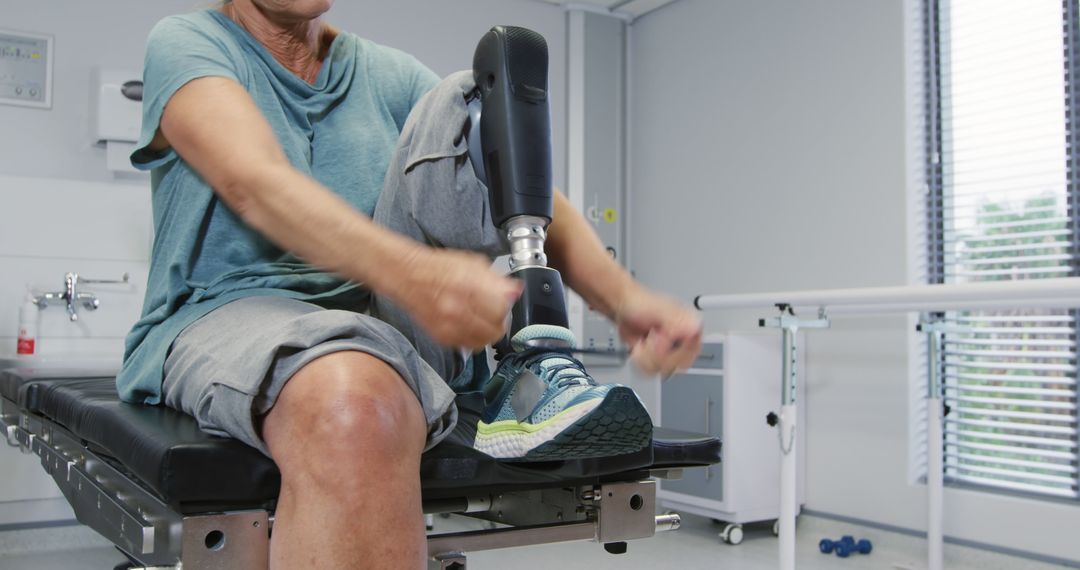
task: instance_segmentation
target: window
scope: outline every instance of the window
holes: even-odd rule
[[[931,284],[1078,276],[1077,248],[1080,243],[1077,130],[1080,46],[1077,42],[1077,0],[926,0],[927,47],[928,271]],[[1077,312],[1073,310],[1018,310],[948,313],[945,317],[964,332],[948,333],[942,363],[946,404],[950,410],[945,422],[945,477],[954,482],[1053,496],[1078,498],[1077,391]]]

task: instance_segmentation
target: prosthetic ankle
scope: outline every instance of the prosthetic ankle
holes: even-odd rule
[[[526,28],[497,26],[484,35],[475,51],[473,68],[477,89],[469,102],[470,122],[468,133],[469,156],[477,177],[488,187],[493,223],[506,234],[510,249],[511,276],[524,281],[523,294],[513,307],[508,336],[498,348],[501,352],[522,350],[529,347],[572,348],[575,341],[569,331],[564,289],[559,272],[548,267],[544,246],[547,228],[552,219],[553,193],[551,170],[552,148],[547,83],[548,55],[546,42],[542,36]]]

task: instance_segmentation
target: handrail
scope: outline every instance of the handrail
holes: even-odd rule
[[[698,310],[715,310],[760,307],[772,307],[778,304],[785,304],[795,308],[827,308],[829,314],[874,314],[1028,307],[1080,307],[1080,277],[1057,278],[949,284],[768,292],[721,295],[700,295],[693,301]]]
[[[795,334],[800,326],[828,327],[828,316],[843,314],[882,314],[916,312],[933,313],[947,311],[1026,307],[1080,307],[1080,277],[951,284],[817,290],[698,296],[693,302],[699,310],[754,308],[781,310],[781,317],[760,320],[762,326],[777,326],[784,329],[782,364],[782,402],[779,427],[781,431],[780,527],[779,553],[781,570],[793,570],[795,566],[794,520],[797,509],[796,498],[795,429],[798,409],[794,396],[795,372],[788,366],[795,362]],[[928,569],[937,570],[944,568],[943,493],[944,409],[942,394],[939,361],[944,345],[944,332],[951,326],[930,316],[920,324],[920,330],[927,335],[927,345],[930,349],[927,388],[927,515]],[[806,308],[818,311],[816,319],[795,317],[793,310]],[[782,437],[790,431],[790,448],[785,448]]]

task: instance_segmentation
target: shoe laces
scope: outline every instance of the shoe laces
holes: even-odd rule
[[[525,367],[532,371],[546,383],[553,386],[557,389],[562,389],[572,386],[590,386],[596,383],[585,371],[584,365],[577,359],[564,352],[548,349],[542,350],[530,350],[520,353],[524,361]]]

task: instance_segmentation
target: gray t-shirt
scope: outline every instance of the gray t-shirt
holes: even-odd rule
[[[310,85],[280,65],[261,44],[236,23],[214,9],[164,19],[155,26],[148,39],[144,73],[143,123],[140,140],[131,158],[137,168],[151,171],[155,236],[142,316],[126,339],[125,361],[116,383],[123,400],[153,404],[160,403],[163,364],[171,343],[186,326],[227,301],[254,295],[277,295],[362,309],[367,296],[361,287],[307,264],[263,238],[218,199],[206,182],[172,150],[156,154],[147,148],[158,129],[165,105],[178,89],[194,78],[216,76],[235,80],[246,89],[271,126],[292,165],[334,191],[361,212],[371,216],[379,196],[389,160],[409,112],[422,95],[438,82],[438,77],[410,55],[343,32],[336,37],[314,83]]]

